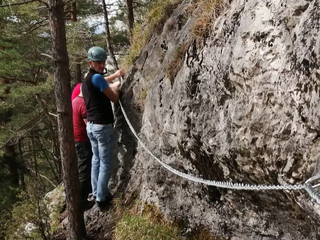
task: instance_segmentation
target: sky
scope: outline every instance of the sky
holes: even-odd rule
[[[95,33],[98,34],[102,33],[105,31],[104,20],[104,16],[102,12],[101,13],[101,14],[93,16],[87,18],[83,20],[86,21],[90,27],[95,26],[96,26],[96,30]],[[115,16],[117,12],[117,11],[121,11],[119,9],[118,2],[115,0],[110,0],[106,3],[110,6],[112,3],[112,7],[108,7],[108,12],[109,18]],[[117,20],[116,23],[115,27],[119,29],[125,29],[127,28],[126,24],[121,21]],[[101,1],[97,1],[100,2],[98,3],[102,5]]]
[[[99,33],[105,32],[105,28],[104,23],[105,23],[103,15],[95,15],[97,16],[92,16],[85,19],[83,20],[87,22],[90,27],[95,26],[96,26],[96,29],[95,33],[97,34],[101,34]],[[125,23],[119,20],[116,20],[115,27],[120,30],[125,30],[127,27]]]

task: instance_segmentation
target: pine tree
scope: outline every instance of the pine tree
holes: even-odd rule
[[[52,44],[54,67],[55,92],[57,107],[58,128],[60,145],[60,150],[63,167],[63,176],[66,192],[68,215],[70,225],[69,230],[70,239],[79,240],[86,239],[86,233],[80,199],[78,168],[73,167],[78,165],[73,137],[72,118],[72,112],[70,98],[70,94],[71,90],[70,81],[69,62],[67,50],[64,16],[64,5],[62,0],[49,0],[49,19],[51,28],[52,40]]]
[[[60,109],[57,114],[56,102],[54,92],[54,66],[51,60],[55,57],[51,47],[52,35],[50,31],[47,7],[44,1],[31,1],[0,0],[0,135],[0,190],[2,199],[0,201],[0,215],[5,217],[0,220],[0,240],[3,236],[5,223],[10,221],[12,208],[15,203],[24,200],[18,196],[22,193],[28,194],[28,189],[32,188],[42,194],[36,195],[40,198],[54,186],[61,182],[62,176],[62,167],[61,160],[67,157],[60,155],[60,149],[65,147],[58,142],[58,131],[61,127],[58,123],[61,116]],[[95,27],[89,27],[86,17],[102,13],[101,5],[94,1],[82,0],[64,2],[64,18],[68,23],[66,27],[67,47],[69,55],[69,66],[75,82],[79,80],[80,72],[82,76],[87,69],[86,51],[93,45],[103,46],[105,42],[105,34],[95,34]],[[110,18],[110,40],[115,48],[116,53],[121,49],[126,48],[129,44],[127,32],[117,29],[113,26],[115,19],[126,19],[123,12]],[[74,151],[71,146],[69,150],[71,155]],[[68,81],[65,86],[70,85],[70,77]],[[78,190],[72,189],[71,195]],[[67,122],[67,129],[71,129]],[[72,178],[77,176],[71,173]],[[75,178],[67,181],[75,181]]]

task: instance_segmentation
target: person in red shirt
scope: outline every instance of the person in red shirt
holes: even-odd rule
[[[73,125],[75,145],[78,161],[79,177],[80,183],[81,199],[83,210],[88,210],[94,205],[94,201],[88,201],[88,195],[92,192],[91,181],[91,167],[92,151],[90,141],[87,135],[86,128],[86,122],[87,124],[86,115],[86,109],[83,97],[82,96],[81,88],[79,85],[79,94],[74,98],[72,102],[73,120]],[[74,92],[78,90],[75,88]]]
[[[71,101],[73,101],[80,93],[80,91],[81,83],[78,83],[74,88],[74,89],[71,96]]]

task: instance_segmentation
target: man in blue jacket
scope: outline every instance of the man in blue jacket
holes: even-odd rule
[[[93,155],[92,160],[91,180],[93,195],[96,200],[98,207],[101,209],[105,208],[112,200],[112,196],[108,188],[108,184],[111,174],[113,150],[113,145],[114,141],[113,136],[113,127],[114,119],[111,101],[116,102],[119,97],[120,82],[119,81],[112,83],[113,80],[124,75],[124,70],[119,70],[104,79],[103,74],[105,69],[106,53],[101,47],[91,47],[88,52],[88,56],[90,69],[82,84],[82,90],[87,112],[87,133],[91,143]]]

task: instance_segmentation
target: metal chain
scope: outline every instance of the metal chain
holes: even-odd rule
[[[313,189],[315,188],[307,184],[304,184],[304,188],[307,193],[308,193],[310,197],[314,199],[319,205],[320,203],[320,197],[318,193]]]
[[[120,107],[128,125],[134,135],[142,147],[159,163],[165,168],[169,171],[176,175],[194,182],[201,183],[211,186],[230,189],[241,190],[254,190],[258,191],[263,190],[299,190],[303,189],[320,205],[320,196],[309,183],[292,185],[253,185],[241,183],[236,183],[221,181],[217,181],[207,180],[184,173],[177,170],[168,165],[162,161],[151,152],[142,141],[137,134],[128,118],[126,113],[120,100],[119,101]],[[317,179],[317,177],[313,177],[312,180]],[[307,182],[311,180],[310,178]]]

